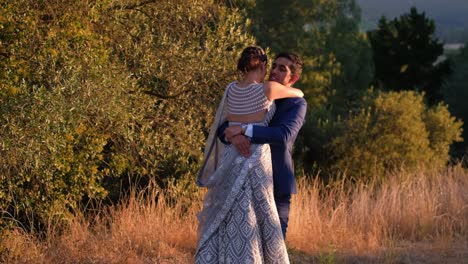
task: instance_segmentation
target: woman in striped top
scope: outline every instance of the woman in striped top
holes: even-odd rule
[[[237,69],[243,73],[243,80],[233,82],[227,86],[227,113],[226,120],[234,122],[251,123],[255,123],[263,121],[267,111],[273,100],[282,98],[295,97],[303,97],[303,92],[298,89],[285,86],[277,82],[269,81],[263,82],[266,75],[267,61],[267,56],[261,47],[248,47],[244,49],[238,62]]]
[[[243,79],[229,84],[224,93],[208,138],[205,150],[205,161],[196,181],[200,186],[207,187],[208,191],[204,199],[202,211],[198,214],[199,224],[199,240],[195,259],[195,263],[289,263],[289,260],[273,195],[273,184],[270,148],[268,144],[252,144],[250,150],[251,156],[245,157],[240,154],[233,145],[226,146],[221,152],[222,143],[218,142],[215,131],[219,125],[226,121],[233,125],[242,125],[251,124],[267,126],[275,111],[274,99],[290,97],[302,97],[303,93],[298,89],[287,87],[275,82],[263,82],[266,74],[267,57],[263,49],[256,47],[248,47],[242,51],[237,67],[243,74]]]

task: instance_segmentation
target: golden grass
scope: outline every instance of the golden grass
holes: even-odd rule
[[[460,263],[468,258],[468,174],[462,168],[454,167],[442,173],[399,173],[381,185],[367,186],[361,183],[350,189],[344,187],[344,183],[336,183],[331,186],[323,186],[320,181],[300,180],[298,194],[294,196],[287,241],[292,260],[297,263],[329,263],[338,262],[369,263],[377,262],[388,263],[439,263]],[[196,214],[199,210],[203,191],[198,192],[190,204],[186,200],[169,205],[163,198],[164,192],[154,191],[151,197],[134,194],[120,204],[103,209],[97,216],[89,218],[77,215],[63,228],[50,228],[45,239],[39,240],[36,234],[27,234],[19,230],[11,230],[3,233],[0,248],[0,261],[11,263],[192,263],[196,245]]]
[[[335,183],[333,187],[323,187],[319,181],[300,181],[298,194],[294,197],[288,237],[289,246],[310,254],[319,255],[325,252],[335,252],[339,255],[373,257],[386,259],[396,257],[390,255],[412,255],[422,251],[433,250],[436,255],[449,253],[454,250],[466,258],[468,257],[468,175],[461,167],[453,167],[442,173],[421,172],[409,174],[402,172],[391,176],[389,180],[379,185],[369,185],[359,184],[350,190],[346,190],[344,183]]]

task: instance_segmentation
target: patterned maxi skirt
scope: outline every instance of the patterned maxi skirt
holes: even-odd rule
[[[248,158],[240,156],[233,146],[228,146],[224,152],[222,164],[217,170],[218,179],[214,185],[209,188],[204,200],[203,208],[199,215],[199,241],[195,259],[196,264],[221,263],[289,263],[287,252],[273,195],[272,165],[269,145],[251,145],[252,155]]]

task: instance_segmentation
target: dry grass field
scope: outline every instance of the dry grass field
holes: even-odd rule
[[[457,166],[443,172],[435,173],[399,173],[391,176],[389,180],[381,184],[358,184],[351,188],[345,188],[345,183],[339,182],[325,186],[318,180],[313,181],[299,180],[299,193],[294,196],[287,242],[292,263],[468,263],[468,173]],[[134,194],[118,205],[102,208],[98,214],[92,217],[75,216],[63,227],[50,226],[41,240],[37,234],[25,233],[20,229],[3,232],[0,247],[0,260],[9,263],[192,263],[197,241],[196,231],[197,227],[196,214],[200,209],[203,191],[198,191],[192,198],[169,203],[163,197],[165,193],[155,189],[150,196]]]

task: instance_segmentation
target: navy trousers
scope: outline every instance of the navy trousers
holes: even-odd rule
[[[285,194],[279,195],[275,194],[274,196],[277,209],[281,225],[282,231],[285,240],[286,238],[286,233],[288,225],[289,218],[289,214],[291,202],[291,194]]]

